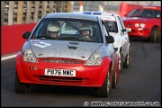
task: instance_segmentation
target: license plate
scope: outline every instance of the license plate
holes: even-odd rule
[[[127,32],[131,32],[133,30],[130,28],[126,28]]]
[[[45,68],[45,75],[50,76],[64,76],[75,77],[76,75],[76,70],[72,70],[62,69],[57,69]]]

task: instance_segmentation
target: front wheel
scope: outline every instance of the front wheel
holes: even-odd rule
[[[28,85],[26,84],[21,83],[19,80],[17,73],[15,71],[15,92],[18,93],[27,93],[28,87]]]
[[[119,67],[120,72],[123,68],[123,63],[122,59],[123,55],[122,57],[122,52],[120,51],[118,55],[119,59],[118,63],[119,65],[118,64]]]
[[[113,74],[112,84],[112,88],[115,88],[117,83],[117,72],[115,72],[114,76]]]
[[[125,59],[123,66],[124,68],[128,68],[130,66],[131,62],[131,53],[129,48],[129,51]]]
[[[158,35],[160,35],[160,31],[158,27],[153,27],[150,34],[149,41],[152,42],[157,42],[160,36]]]
[[[96,88],[94,88],[95,95],[101,97],[108,97],[109,92],[110,94],[111,88],[111,76],[109,70],[106,77],[106,78],[102,87]]]

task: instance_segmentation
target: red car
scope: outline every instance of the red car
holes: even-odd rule
[[[160,40],[161,23],[161,6],[142,6],[144,7],[140,8],[134,10],[130,13],[124,18],[123,19],[124,24],[128,32],[128,35],[131,37],[141,37],[147,39],[152,42],[155,42]]]
[[[89,87],[93,87],[94,94],[98,96],[106,97],[111,90],[111,88],[115,88],[115,85],[118,83],[119,79],[118,56],[113,45],[114,38],[108,34],[104,25],[100,17],[81,14],[63,13],[50,13],[43,17],[41,21],[36,25],[35,29],[31,33],[26,31],[23,35],[23,39],[27,39],[23,46],[21,51],[17,54],[16,61],[15,86],[16,93],[26,93],[30,85],[39,84],[51,85],[68,86]]]

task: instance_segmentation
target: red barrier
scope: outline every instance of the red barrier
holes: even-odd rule
[[[36,24],[37,23],[33,23],[29,24],[21,24],[13,25],[1,26],[1,43],[2,41],[1,46],[1,55],[9,54],[12,53],[17,52],[21,50],[22,46],[26,40],[24,38],[23,40],[22,34],[26,31],[32,31],[32,30]]]
[[[120,4],[120,7],[119,12],[115,12],[118,14],[122,17],[125,17],[127,15],[133,10],[137,8],[142,8],[142,5],[136,4],[134,4],[123,2]]]

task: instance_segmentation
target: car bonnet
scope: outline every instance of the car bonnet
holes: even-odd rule
[[[55,41],[51,40],[30,40],[30,42],[31,48],[37,58],[44,58],[48,57],[47,58],[51,57],[58,58],[70,58],[77,59],[86,60],[103,44],[101,43],[85,42],[69,41],[53,40]]]

